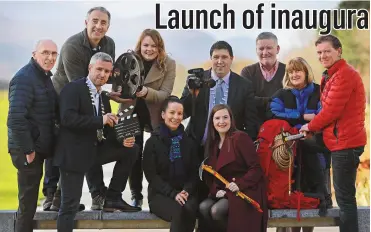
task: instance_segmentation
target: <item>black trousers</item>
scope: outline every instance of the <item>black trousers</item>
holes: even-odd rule
[[[13,164],[17,170],[18,192],[18,204],[19,204],[15,226],[15,232],[33,232],[33,218],[36,211],[38,198],[38,194],[41,180],[43,173],[43,162],[44,160],[40,154],[36,153],[34,161],[29,164],[26,163],[26,155],[19,149],[10,149],[10,153]]]
[[[192,232],[194,229],[196,220],[196,216],[198,208],[198,202],[196,198],[189,196],[188,200],[182,207],[176,200],[160,194],[158,194],[151,197],[149,201],[149,206],[151,213],[153,213],[157,216],[166,221],[171,222],[170,232]]]
[[[139,135],[135,137],[135,142],[138,146],[139,148],[137,154],[137,159],[131,171],[129,179],[129,183],[132,196],[132,199],[142,200],[143,198],[142,192],[143,186],[142,184],[143,180],[143,169],[142,165],[143,151],[144,142],[143,135],[143,130],[142,133]]]
[[[119,146],[115,143],[117,141],[108,141],[102,145],[98,145],[97,160],[94,166],[86,173],[86,177],[88,185],[90,190],[98,190],[96,191],[91,191],[92,197],[94,197],[97,193],[101,192],[106,188],[104,183],[102,165],[112,162],[117,161],[114,167],[112,176],[107,192],[104,191],[107,196],[114,198],[121,197],[121,193],[125,190],[130,171],[131,171],[133,166],[137,159],[136,153],[137,155],[138,147],[135,145],[134,147],[130,148]]]
[[[323,169],[320,163],[320,160],[317,154],[319,152],[315,149],[313,149],[312,143],[306,140],[300,141],[300,145],[299,147],[300,151],[299,162],[301,161],[302,167],[302,173],[300,173],[302,179],[299,184],[304,187],[303,191],[314,193],[318,193],[320,198],[324,199],[326,191],[324,179],[324,174]]]
[[[198,202],[199,204],[205,200],[206,199],[207,199],[209,193],[209,189],[205,182],[204,181],[200,181],[199,180],[197,190],[198,188]],[[213,231],[213,228],[211,228],[208,222],[199,212],[197,216],[198,216],[198,227],[197,231],[200,232],[206,232]],[[204,159],[205,150],[204,146],[199,146],[198,149],[198,153],[200,162],[202,162],[205,158]]]
[[[45,172],[43,184],[43,188],[42,193],[43,191],[44,196],[47,196],[49,192],[49,194],[54,194],[56,191],[58,184],[60,175],[59,168],[55,166],[53,166],[53,159],[51,158],[49,158],[45,160],[45,162],[44,166]]]
[[[356,200],[356,190],[355,186],[357,170],[358,166],[360,162],[359,156],[363,154],[364,150],[364,146],[351,149],[347,149],[343,150],[335,151],[331,153],[332,157],[333,179],[336,200],[338,205],[340,209],[340,232],[358,232],[358,220]]]
[[[60,169],[60,176],[61,198],[61,204],[60,209],[58,214],[57,225],[57,232],[72,232],[74,227],[74,219],[78,209],[81,197],[84,178],[84,173],[73,172],[67,171]]]
[[[100,146],[98,146],[97,159],[94,165],[86,175],[88,184],[92,186],[96,186],[102,183],[104,187],[103,176],[99,176],[99,168],[104,164],[116,161],[109,187],[105,196],[110,199],[114,199],[121,198],[121,194],[125,187],[129,173],[136,159],[137,146],[132,147],[134,148],[119,147],[115,144],[108,142]],[[83,182],[85,174],[84,173],[72,172],[62,168],[60,171],[61,202],[60,210],[58,216],[57,224],[58,232],[72,232],[74,227],[74,219],[79,207],[79,205],[82,193]]]

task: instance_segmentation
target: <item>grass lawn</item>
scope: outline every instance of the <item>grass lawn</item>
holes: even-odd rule
[[[18,204],[17,197],[18,190],[17,185],[17,171],[12,164],[10,156],[7,151],[7,124],[6,126],[8,107],[7,92],[0,92],[0,210],[10,210],[17,209]],[[358,205],[366,206],[370,204],[369,198],[370,196],[369,177],[370,171],[370,155],[369,144],[366,147],[365,154],[361,158],[362,163],[361,164],[358,171],[357,186],[357,201]],[[369,107],[367,108],[366,123],[367,132],[369,136],[369,132]],[[111,101],[112,111],[116,113],[119,105]],[[42,182],[40,183],[39,201],[43,198],[41,190],[42,188]],[[370,142],[368,135],[368,144]]]
[[[0,154],[0,209],[16,209],[18,204],[17,201],[17,193],[18,189],[17,184],[17,171],[13,165],[10,156],[7,151],[7,127],[6,123],[7,119],[8,106],[7,93],[2,91],[0,94]]]
[[[17,209],[18,205],[17,195],[18,193],[17,178],[17,169],[13,165],[9,154],[7,150],[7,140],[8,142],[7,134],[7,121],[8,105],[8,101],[7,92],[0,92],[0,210],[10,210]],[[118,104],[111,102],[113,112],[117,112]],[[40,185],[39,198],[39,203],[43,197],[42,191],[42,181]]]

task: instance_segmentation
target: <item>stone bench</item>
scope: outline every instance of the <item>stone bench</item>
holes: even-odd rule
[[[165,222],[154,215],[148,212],[148,210],[144,210],[140,212],[130,213],[119,212],[115,213],[107,213],[100,211],[84,211],[77,213],[75,227],[77,229],[169,229],[169,223]],[[328,209],[328,213],[326,217],[319,217],[317,209],[300,211],[300,221],[297,220],[297,211],[294,209],[269,210],[269,216],[268,227],[287,227],[304,226],[327,227],[339,226],[339,208]],[[57,212],[45,212],[39,211],[35,213],[34,222],[34,229],[56,229]],[[0,232],[13,232],[16,216],[16,211],[0,211]],[[359,232],[370,232],[370,207],[358,207]]]

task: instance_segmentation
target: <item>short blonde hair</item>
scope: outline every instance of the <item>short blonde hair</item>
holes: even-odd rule
[[[286,68],[286,72],[284,78],[282,82],[284,90],[285,89],[290,89],[294,88],[294,87],[291,82],[288,74],[294,71],[303,71],[305,74],[305,81],[307,85],[313,83],[314,81],[314,76],[311,68],[307,62],[306,60],[301,57],[297,57],[292,59],[287,63]]]

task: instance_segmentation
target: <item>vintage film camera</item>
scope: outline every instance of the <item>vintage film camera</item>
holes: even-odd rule
[[[144,68],[143,63],[140,57],[134,52],[129,50],[129,51],[119,56],[114,65],[112,82],[113,86],[113,90],[117,92],[121,89],[121,98],[135,98],[135,94],[141,90],[143,86],[144,82]]]
[[[117,92],[121,89],[121,94],[120,98],[129,99],[134,99],[136,96],[136,92],[141,91],[144,83],[144,68],[143,63],[140,57],[132,51],[129,51],[119,56],[114,65],[113,80],[113,90]],[[141,133],[140,126],[137,115],[134,112],[134,105],[130,105],[129,107],[118,114],[119,120],[117,124],[114,127],[116,138],[119,143],[122,143],[124,139],[138,135]]]

